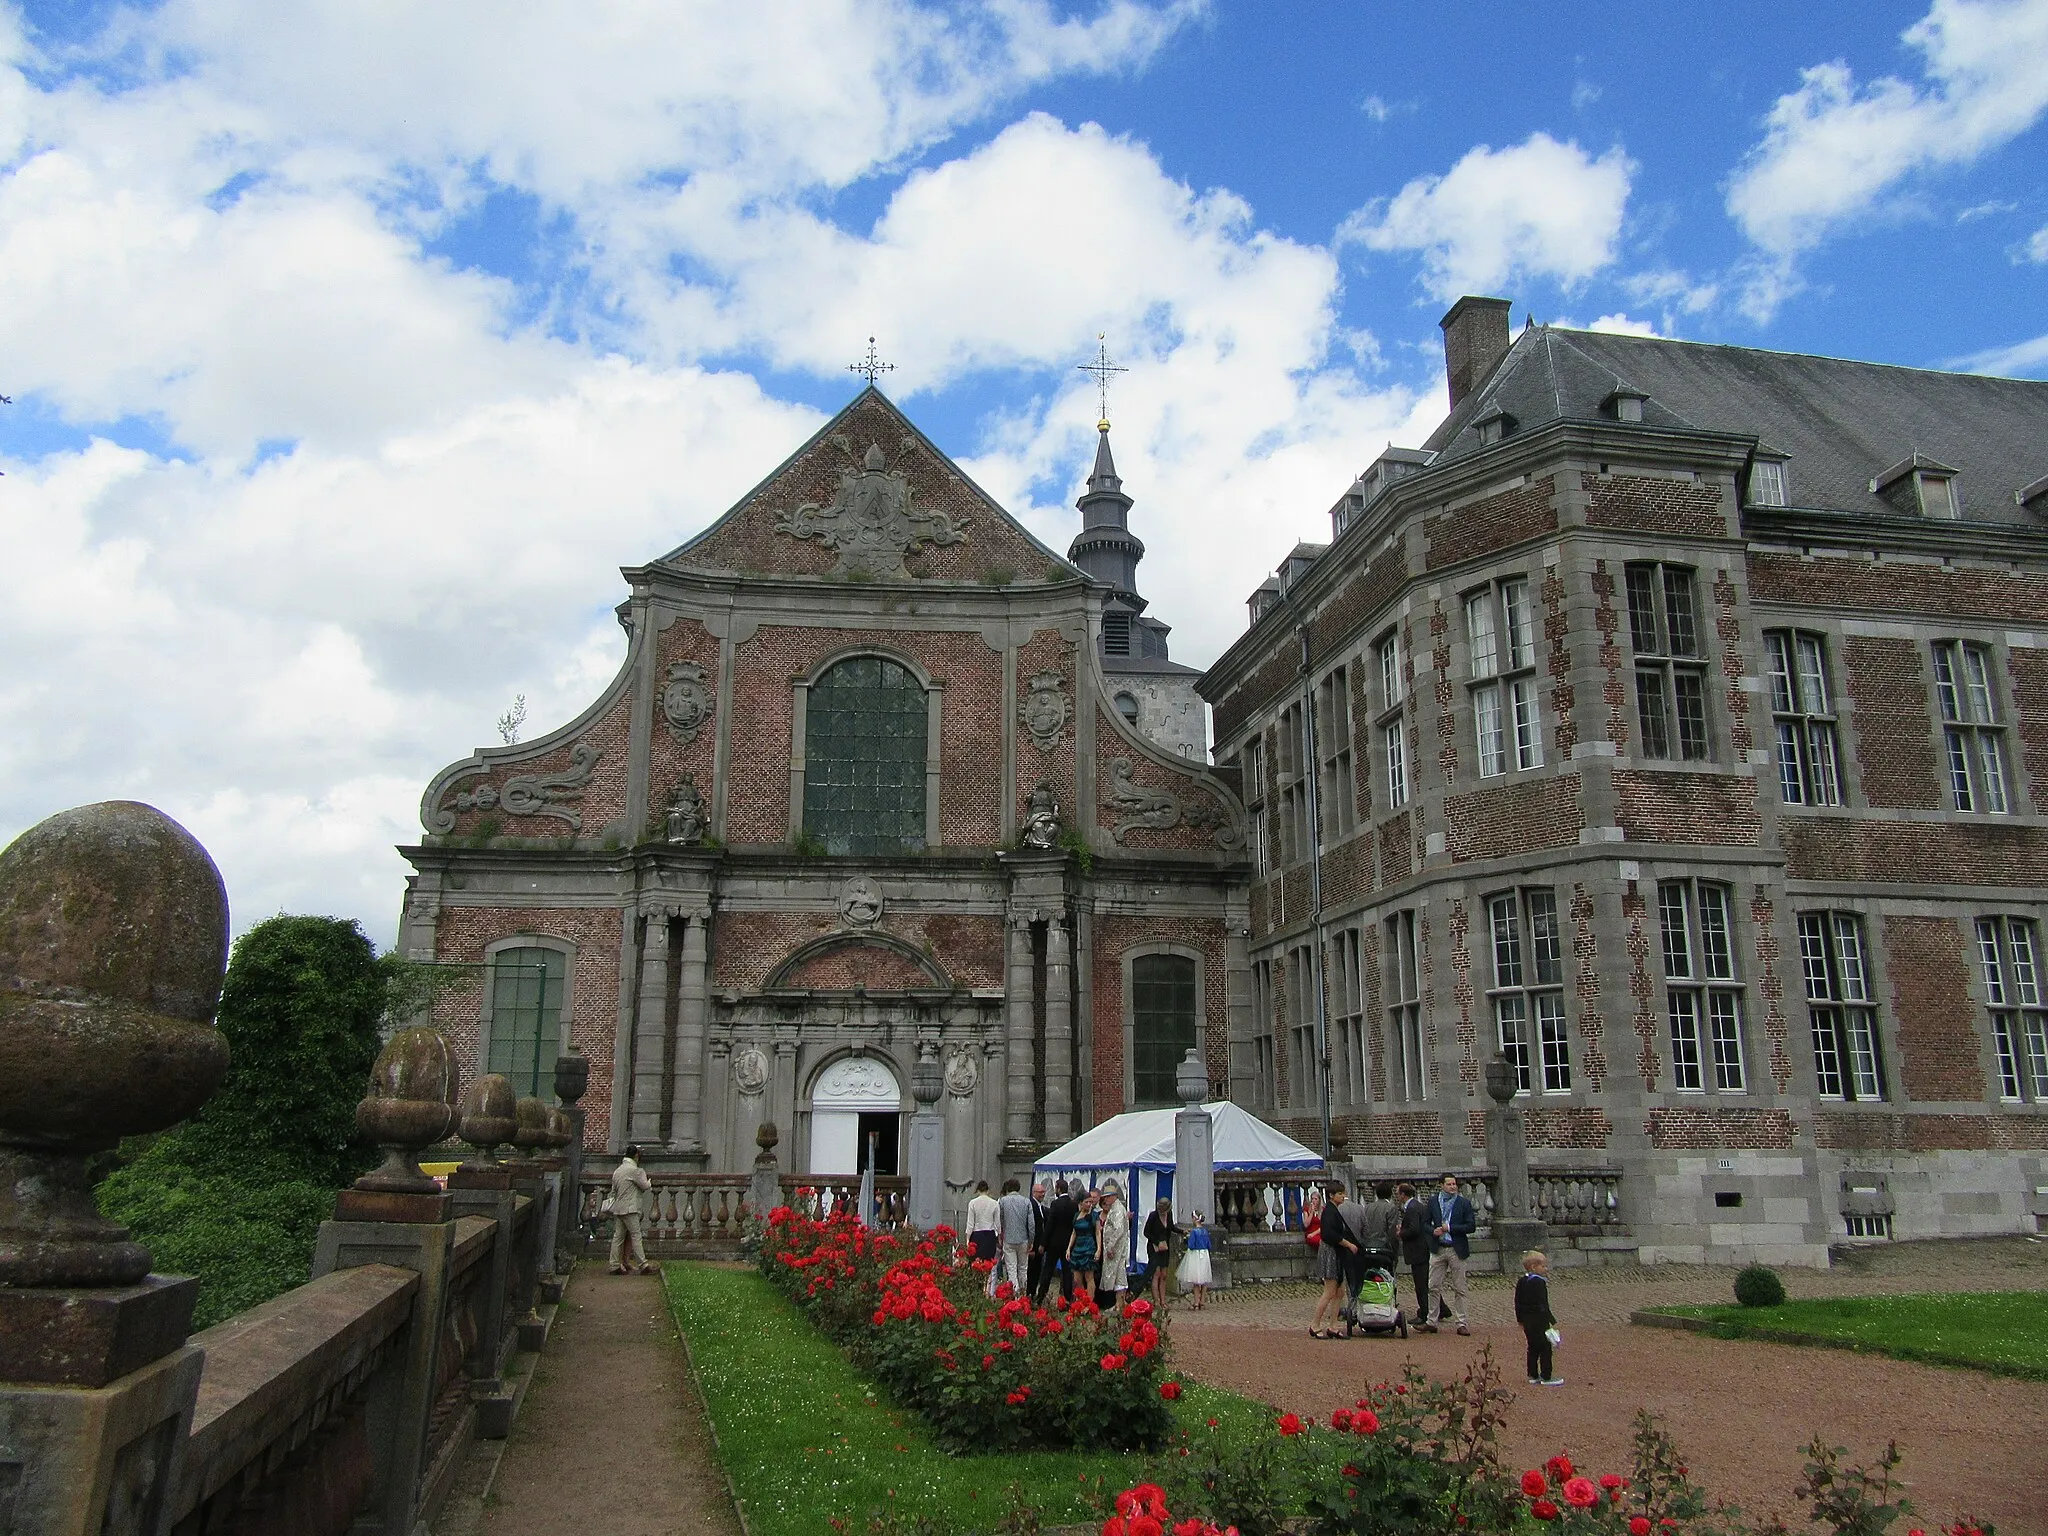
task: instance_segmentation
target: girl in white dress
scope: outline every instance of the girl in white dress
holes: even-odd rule
[[[1182,1291],[1192,1292],[1194,1309],[1203,1308],[1207,1290],[1212,1282],[1211,1235],[1205,1224],[1203,1212],[1196,1211],[1193,1226],[1186,1239],[1185,1250],[1179,1270],[1179,1280]]]

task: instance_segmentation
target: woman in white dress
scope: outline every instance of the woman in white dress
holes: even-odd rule
[[[1179,1282],[1182,1290],[1193,1295],[1193,1308],[1199,1310],[1204,1306],[1207,1290],[1212,1282],[1211,1235],[1204,1222],[1204,1213],[1198,1211],[1194,1213],[1193,1225],[1187,1237],[1183,1256],[1179,1269]]]

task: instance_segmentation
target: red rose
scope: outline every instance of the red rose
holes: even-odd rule
[[[1352,1416],[1350,1410],[1340,1408],[1332,1413],[1330,1424],[1332,1429],[1340,1431],[1350,1431]]]
[[[1100,1536],[1129,1536],[1128,1526],[1124,1518],[1120,1516],[1111,1516],[1102,1526]]]
[[[1531,1507],[1531,1514],[1539,1520],[1553,1521],[1559,1518],[1560,1512],[1558,1506],[1547,1498],[1535,1500]]]
[[[1652,1528],[1651,1523],[1646,1517],[1637,1516],[1630,1519],[1628,1527],[1629,1536],[1649,1536]]]
[[[1352,1429],[1356,1434],[1372,1434],[1377,1432],[1381,1424],[1374,1412],[1368,1409],[1356,1412],[1352,1419]]]
[[[1182,1394],[1182,1386],[1179,1381],[1170,1379],[1160,1384],[1159,1395],[1164,1399],[1170,1401],[1179,1399]]]
[[[1545,1464],[1545,1470],[1552,1482],[1561,1485],[1574,1475],[1574,1467],[1568,1456],[1560,1454],[1549,1459]]]
[[[1150,1514],[1140,1514],[1132,1517],[1129,1523],[1130,1536],[1164,1536],[1163,1527],[1160,1521]]]
[[[1627,1487],[1627,1480],[1616,1474],[1610,1473],[1601,1476],[1598,1480],[1601,1488],[1607,1490],[1615,1490]]]
[[[1525,1496],[1534,1499],[1542,1497],[1547,1491],[1548,1484],[1543,1472],[1535,1470],[1528,1470],[1523,1473],[1520,1480],[1520,1485]]]
[[[1290,1412],[1282,1415],[1277,1422],[1278,1432],[1284,1436],[1294,1436],[1303,1433],[1305,1427],[1300,1419],[1296,1414]]]
[[[1587,1509],[1598,1503],[1599,1491],[1591,1480],[1582,1476],[1573,1476],[1564,1483],[1562,1493],[1566,1502],[1576,1508]]]

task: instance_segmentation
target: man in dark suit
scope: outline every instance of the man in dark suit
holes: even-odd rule
[[[1054,1199],[1048,1208],[1044,1228],[1044,1258],[1034,1302],[1042,1305],[1054,1267],[1058,1268],[1062,1300],[1071,1300],[1073,1289],[1072,1274],[1065,1261],[1066,1251],[1071,1240],[1078,1207],[1064,1179],[1057,1179],[1054,1186]]]
[[[1034,1181],[1030,1192],[1031,1214],[1026,1292],[1036,1303],[1045,1290],[1046,1261],[1045,1237],[1048,1217],[1044,1183]]]
[[[1432,1239],[1429,1291],[1440,1316],[1455,1316],[1457,1333],[1468,1336],[1471,1332],[1467,1318],[1467,1263],[1470,1251],[1469,1239],[1476,1226],[1476,1212],[1469,1199],[1460,1193],[1457,1177],[1446,1173],[1440,1189],[1430,1203]]]

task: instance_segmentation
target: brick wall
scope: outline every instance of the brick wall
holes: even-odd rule
[[[1762,838],[1756,779],[1748,777],[1669,771],[1615,770],[1612,775],[1617,821],[1629,842],[1756,847]]]
[[[1296,675],[1299,663],[1298,652],[1290,647],[1291,633],[1275,636],[1274,649],[1233,688],[1227,691],[1213,703],[1212,718],[1215,737],[1219,743],[1231,740],[1255,714],[1272,703]]]
[[[1574,772],[1523,780],[1446,798],[1445,807],[1447,843],[1453,862],[1525,853],[1538,849],[1576,845],[1584,821],[1580,800],[1580,776]]]
[[[1717,637],[1721,643],[1721,669],[1724,686],[1724,699],[1729,719],[1730,749],[1738,761],[1745,761],[1754,744],[1750,718],[1750,696],[1740,687],[1746,668],[1743,650],[1737,590],[1725,569],[1717,572],[1712,589]]]
[[[1658,533],[1724,538],[1730,536],[1721,487],[1710,482],[1620,473],[1605,475],[1589,471],[1581,472],[1581,485],[1588,494],[1586,520],[1590,525]]]
[[[1626,751],[1631,734],[1628,693],[1623,678],[1623,659],[1618,637],[1620,620],[1615,601],[1617,585],[1605,559],[1596,560],[1592,583],[1596,598],[1595,625],[1600,638],[1596,654],[1603,678],[1603,699],[1608,709],[1607,738],[1618,751]]]
[[[1387,819],[1379,830],[1379,865],[1382,884],[1391,884],[1408,877],[1414,871],[1411,811],[1404,809]]]
[[[2048,831],[1994,817],[1942,822],[1902,822],[1787,815],[1782,823],[1787,873],[1793,879],[1879,881],[1913,884],[1959,883],[2027,887],[2048,886]]]
[[[1634,1004],[1633,1027],[1639,1041],[1637,1068],[1646,1093],[1655,1092],[1661,1070],[1658,1021],[1653,1007],[1654,989],[1648,965],[1650,946],[1645,930],[1646,902],[1635,881],[1628,881],[1622,900],[1622,908],[1626,926],[1625,948],[1629,959],[1629,991]]]
[[[1458,1009],[1457,1038],[1461,1054],[1456,1077],[1466,1097],[1477,1096],[1480,1079],[1478,1047],[1479,1027],[1475,1015],[1475,991],[1468,940],[1470,920],[1464,902],[1453,898],[1449,905],[1449,928],[1451,943],[1452,998]]]
[[[1574,990],[1579,1009],[1577,1023],[1580,1045],[1577,1065],[1592,1093],[1601,1092],[1608,1068],[1603,1046],[1604,1020],[1600,1005],[1597,931],[1594,925],[1595,907],[1584,885],[1575,883],[1568,911],[1575,968]]]
[[[741,844],[779,843],[789,839],[789,768],[792,737],[793,681],[808,675],[828,654],[854,647],[867,647],[913,660],[944,685],[940,750],[940,843],[949,847],[992,847],[1004,841],[1002,775],[1002,658],[975,633],[764,626],[736,647],[733,714],[746,734],[730,757],[726,841]]]
[[[1049,571],[1069,575],[959,472],[916,440],[904,418],[876,396],[859,399],[832,436],[819,438],[677,556],[676,565],[721,571],[825,576],[835,571],[839,558],[816,540],[803,540],[775,531],[779,515],[794,513],[805,502],[829,507],[838,493],[841,480],[874,445],[883,449],[889,471],[901,472],[908,481],[913,509],[942,510],[967,535],[962,543],[927,547],[906,557],[906,569],[916,578],[950,582],[1044,581]]]
[[[1815,1118],[1816,1147],[1831,1150],[1885,1152],[2048,1150],[2048,1116],[2032,1113],[1990,1114],[1904,1114],[1823,1112]]]
[[[2007,652],[2013,703],[2012,717],[2019,737],[2018,752],[2013,755],[2033,786],[2032,803],[2038,808],[2048,805],[2048,650],[2014,647]]]
[[[1149,941],[1162,941],[1193,948],[1202,954],[1204,1018],[1201,1022],[1203,1050],[1213,1075],[1224,1075],[1224,1064],[1229,1060],[1225,987],[1225,934],[1220,919],[1098,916],[1092,930],[1093,1051],[1093,1124],[1124,1111],[1124,1046],[1125,1034],[1123,969],[1124,955],[1136,945]],[[1275,965],[1276,994],[1281,967]]]
[[[1456,783],[1459,757],[1456,735],[1455,691],[1450,676],[1449,621],[1440,598],[1432,604],[1428,620],[1432,690],[1439,743],[1437,762],[1442,784],[1448,788]],[[1418,774],[1411,782],[1411,794],[1420,793],[1424,786]]]
[[[891,947],[858,938],[853,938],[807,957],[777,980],[780,988],[846,991],[860,986],[874,992],[925,989],[940,985],[918,961]]]
[[[1554,477],[1541,477],[1520,488],[1453,507],[1447,513],[1425,520],[1426,569],[1435,570],[1557,530],[1557,513],[1553,502],[1556,489]]]
[[[1852,636],[1844,642],[1848,687],[1855,709],[1856,759],[1865,800],[1871,805],[1891,808],[1940,809],[1944,804],[1930,733],[1931,702],[1919,647],[1909,640]]]
[[[1532,1147],[1586,1150],[1605,1150],[1609,1144],[1614,1125],[1604,1111],[1594,1106],[1568,1105],[1549,1106],[1531,1105],[1523,1109],[1527,1144]],[[1475,1148],[1486,1148],[1485,1111],[1470,1109],[1467,1113],[1467,1132]]]
[[[1333,909],[1367,896],[1373,890],[1373,840],[1371,832],[1362,832],[1326,851],[1323,858],[1323,896],[1325,907]]]
[[[691,776],[708,812],[714,801],[714,772],[716,737],[722,723],[715,713],[719,682],[720,643],[697,619],[677,618],[655,641],[653,722],[650,729],[647,825],[659,830],[670,795],[685,774]],[[692,741],[683,742],[669,725],[661,705],[669,665],[688,661],[702,667],[705,687],[713,701],[713,714],[700,725]]]
[[[1554,744],[1557,759],[1568,762],[1578,741],[1578,727],[1574,716],[1575,688],[1570,679],[1569,622],[1565,607],[1567,592],[1557,567],[1546,567],[1541,593],[1544,613],[1543,625],[1547,649],[1545,672],[1551,683],[1549,696],[1554,726]]]
[[[532,758],[496,765],[488,774],[468,776],[444,787],[438,804],[452,808],[458,795],[473,796],[487,783],[501,796],[512,779],[563,774],[575,768],[570,754],[578,744],[587,744],[600,753],[581,787],[562,792],[556,803],[579,817],[576,826],[550,815],[511,815],[502,805],[454,812],[454,838],[482,836],[489,822],[497,835],[527,838],[602,837],[608,825],[624,820],[630,732],[630,703],[623,690],[611,708],[584,730]]]
[[[1053,787],[1067,825],[1075,824],[1076,743],[1077,649],[1054,630],[1038,630],[1018,649],[1016,661],[1016,692],[1020,710],[1028,700],[1033,676],[1054,672],[1062,678],[1070,718],[1050,750],[1041,750],[1021,719],[1015,732],[1017,783],[1012,825],[1021,828],[1027,815],[1032,792],[1042,779]]]
[[[1353,565],[1309,624],[1311,657],[1320,662],[1345,645],[1353,629],[1388,606],[1398,596],[1407,579],[1405,551],[1398,541],[1393,547],[1382,551],[1360,568]]]
[[[575,947],[570,974],[568,1036],[591,1061],[589,1087],[581,1103],[587,1112],[585,1145],[602,1151],[608,1138],[620,982],[619,961],[624,913],[614,908],[502,908],[442,907],[437,925],[434,957],[441,962],[479,963],[489,944],[527,933],[564,941]],[[466,1083],[484,1071],[479,1061],[484,990],[480,976],[436,996],[433,1019],[454,1044]]]
[[[1792,1146],[1795,1127],[1791,1113],[1785,1109],[1696,1106],[1652,1108],[1646,1116],[1644,1130],[1654,1148],[1665,1150],[1786,1150]]]
[[[1435,1159],[1443,1153],[1443,1133],[1441,1116],[1433,1111],[1375,1111],[1369,1114],[1349,1115],[1333,1121],[1333,1135],[1341,1127],[1348,1151],[1354,1154],[1384,1156],[1408,1156]]]
[[[715,916],[712,934],[712,979],[718,988],[746,991],[757,990],[794,949],[811,940],[842,930],[835,912],[741,912],[721,911]],[[886,911],[878,929],[927,954],[954,983],[976,989],[999,989],[1005,986],[1003,920],[993,915],[903,914]],[[920,987],[932,985],[926,978],[913,984]]]
[[[1792,1065],[1788,1044],[1788,1026],[1783,1007],[1784,988],[1777,969],[1780,956],[1780,941],[1775,922],[1773,904],[1760,886],[1753,894],[1750,910],[1757,965],[1758,993],[1764,1004],[1763,1024],[1768,1045],[1768,1072],[1770,1081],[1780,1096],[1789,1092],[1792,1075]]]
[[[1751,600],[1831,609],[1862,608],[1939,617],[1973,617],[1998,622],[2017,620],[2048,621],[2048,584],[2037,571],[2025,573],[1962,567],[1944,569],[1930,564],[1835,557],[1804,558],[1790,553],[1755,551],[1747,560]]]
[[[1980,1060],[1981,1043],[1975,1025],[1977,1009],[1969,995],[1969,963],[1962,928],[1952,920],[1891,915],[1884,919],[1884,943],[1902,1060],[1900,1075],[1907,1099],[1924,1102],[1981,1101],[1986,1087]]]

